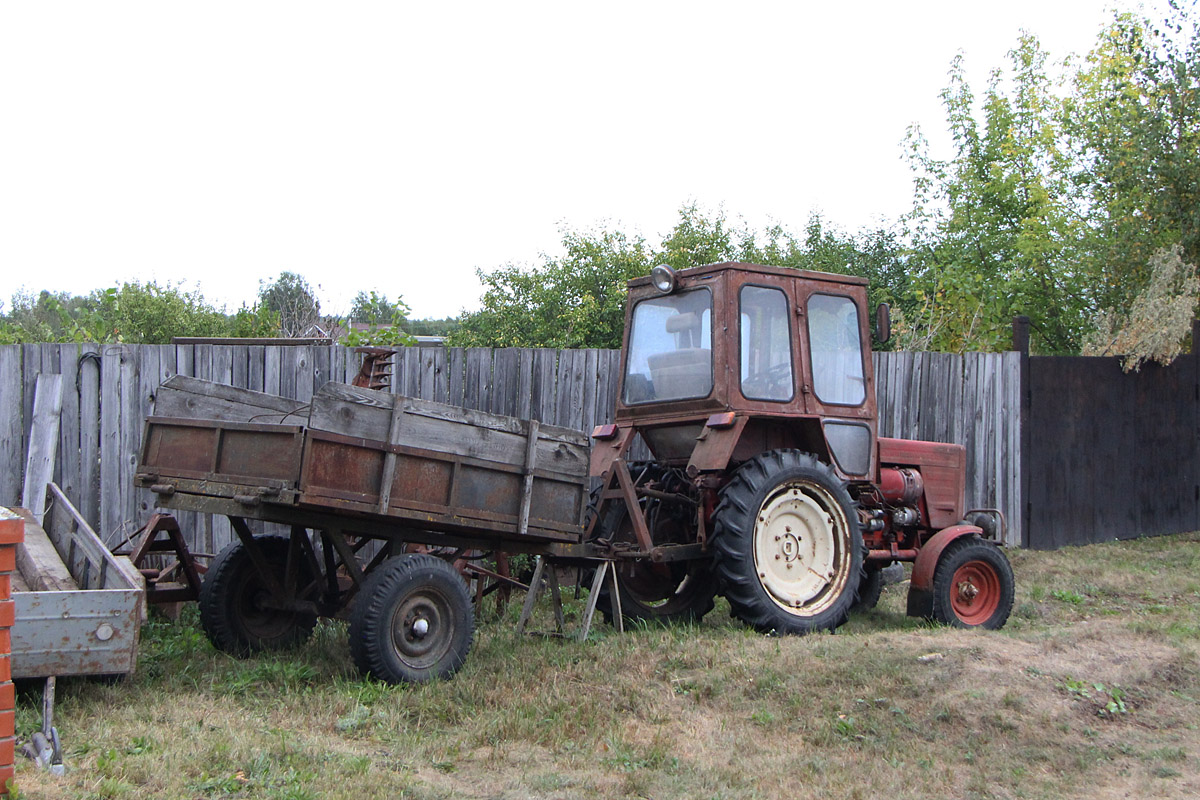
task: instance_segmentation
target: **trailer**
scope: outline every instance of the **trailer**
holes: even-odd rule
[[[451,674],[464,662],[473,637],[473,610],[467,587],[451,563],[497,551],[586,559],[593,552],[583,544],[588,498],[589,441],[582,432],[343,384],[326,383],[308,404],[175,375],[156,392],[155,413],[147,421],[136,482],[155,493],[160,507],[227,516],[238,539],[213,559],[199,594],[202,625],[215,646],[238,655],[290,646],[306,639],[319,616],[349,617],[353,657],[362,671],[389,681],[419,681]],[[289,533],[256,534],[251,523],[281,523]]]

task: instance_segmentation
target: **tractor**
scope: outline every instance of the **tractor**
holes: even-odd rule
[[[965,447],[958,445],[879,437],[866,280],[858,277],[730,262],[676,271],[664,265],[630,282],[615,421],[595,428],[589,473],[598,480],[585,541],[615,561],[619,578],[602,601],[632,620],[698,620],[724,595],[734,616],[763,633],[800,634],[837,629],[854,608],[869,608],[879,600],[885,566],[913,562],[906,613],[961,627],[1001,628],[1010,614],[1014,596],[1014,575],[1001,547],[1004,519],[998,511],[965,509]],[[876,338],[885,342],[890,334],[889,309],[880,303],[873,318]]]

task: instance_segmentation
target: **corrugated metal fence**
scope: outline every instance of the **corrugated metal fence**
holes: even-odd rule
[[[181,374],[307,401],[325,380],[350,381],[358,370],[358,359],[350,349],[330,346],[104,345],[47,344],[0,346],[0,385],[5,395],[0,420],[0,505],[18,504],[36,377],[41,372],[63,374],[64,393],[56,481],[107,543],[114,546],[138,529],[153,510],[153,495],[132,485],[145,417],[151,412],[155,390],[164,379]],[[968,504],[974,507],[999,507],[1010,522],[1010,542],[1021,544],[1020,443],[1020,357],[1019,353],[952,355],[928,353],[875,354],[881,435],[964,443],[968,448]],[[406,348],[396,358],[392,386],[397,393],[585,430],[610,420],[615,403],[619,353],[607,350]],[[180,521],[197,551],[213,553],[231,539],[227,521],[184,515]]]

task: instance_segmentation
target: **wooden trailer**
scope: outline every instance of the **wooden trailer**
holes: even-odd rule
[[[207,634],[217,647],[236,654],[287,646],[307,638],[319,616],[349,615],[353,656],[363,671],[390,681],[417,681],[452,673],[465,659],[473,633],[473,611],[465,584],[449,562],[497,550],[569,557],[588,554],[582,542],[588,498],[588,439],[582,432],[329,382],[307,404],[176,375],[159,389],[154,415],[147,420],[137,482],[155,492],[163,508],[227,515],[238,538],[213,560],[200,592],[201,618]],[[254,535],[253,521],[288,525],[289,535]],[[412,550],[441,547],[447,558]]]

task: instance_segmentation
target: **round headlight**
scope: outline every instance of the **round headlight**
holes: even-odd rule
[[[676,274],[670,266],[664,264],[653,267],[651,274],[652,282],[658,290],[664,293],[669,293],[675,290],[678,285]]]

